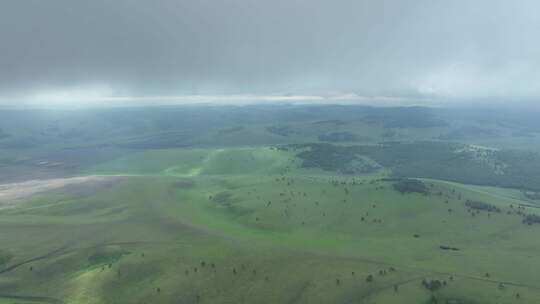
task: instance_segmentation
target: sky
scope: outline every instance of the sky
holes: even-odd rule
[[[540,102],[540,2],[536,0],[369,0],[147,0],[1,0],[0,5],[0,105],[21,104],[149,104],[214,102],[218,103],[283,102],[409,103],[418,104],[462,102]]]

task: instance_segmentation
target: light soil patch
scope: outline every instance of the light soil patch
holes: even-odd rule
[[[94,189],[99,187],[99,185],[107,185],[122,178],[119,176],[102,176],[94,175],[92,176],[73,177],[67,178],[62,178],[39,180],[32,180],[18,183],[0,184],[0,209],[12,207],[22,200],[36,194],[66,187],[80,186],[89,187]]]

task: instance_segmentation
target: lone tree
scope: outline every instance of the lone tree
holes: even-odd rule
[[[366,278],[366,282],[370,283],[373,282],[373,277],[370,273]]]
[[[441,281],[437,280],[432,280],[428,281],[425,279],[423,280],[422,281],[422,285],[427,289],[433,292],[443,287],[443,283]]]

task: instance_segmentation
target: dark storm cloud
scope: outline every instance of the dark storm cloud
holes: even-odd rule
[[[534,98],[540,96],[540,44],[537,38],[540,33],[539,3],[535,1],[498,1],[494,0],[462,1],[419,0],[415,1],[279,0],[267,1],[245,0],[154,0],[150,1],[104,0],[81,1],[67,0],[5,0],[0,3],[0,96],[14,96],[49,89],[106,87],[115,95],[235,94],[240,93],[265,94],[327,94],[335,92],[351,92],[361,95],[384,95],[413,97],[476,98],[497,97]]]

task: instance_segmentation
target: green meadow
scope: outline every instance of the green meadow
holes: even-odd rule
[[[520,191],[508,188],[476,186],[425,178],[417,179],[426,191],[397,191],[398,179],[388,179],[386,170],[354,175],[340,175],[314,168],[305,168],[293,150],[247,146],[230,148],[185,148],[145,150],[87,166],[79,175],[116,176],[113,182],[98,186],[71,186],[35,195],[10,208],[0,210],[0,296],[0,303],[360,303],[540,303],[540,260],[539,225],[523,224],[523,215],[540,214],[540,209]],[[484,203],[480,208],[466,204],[471,201]]]

